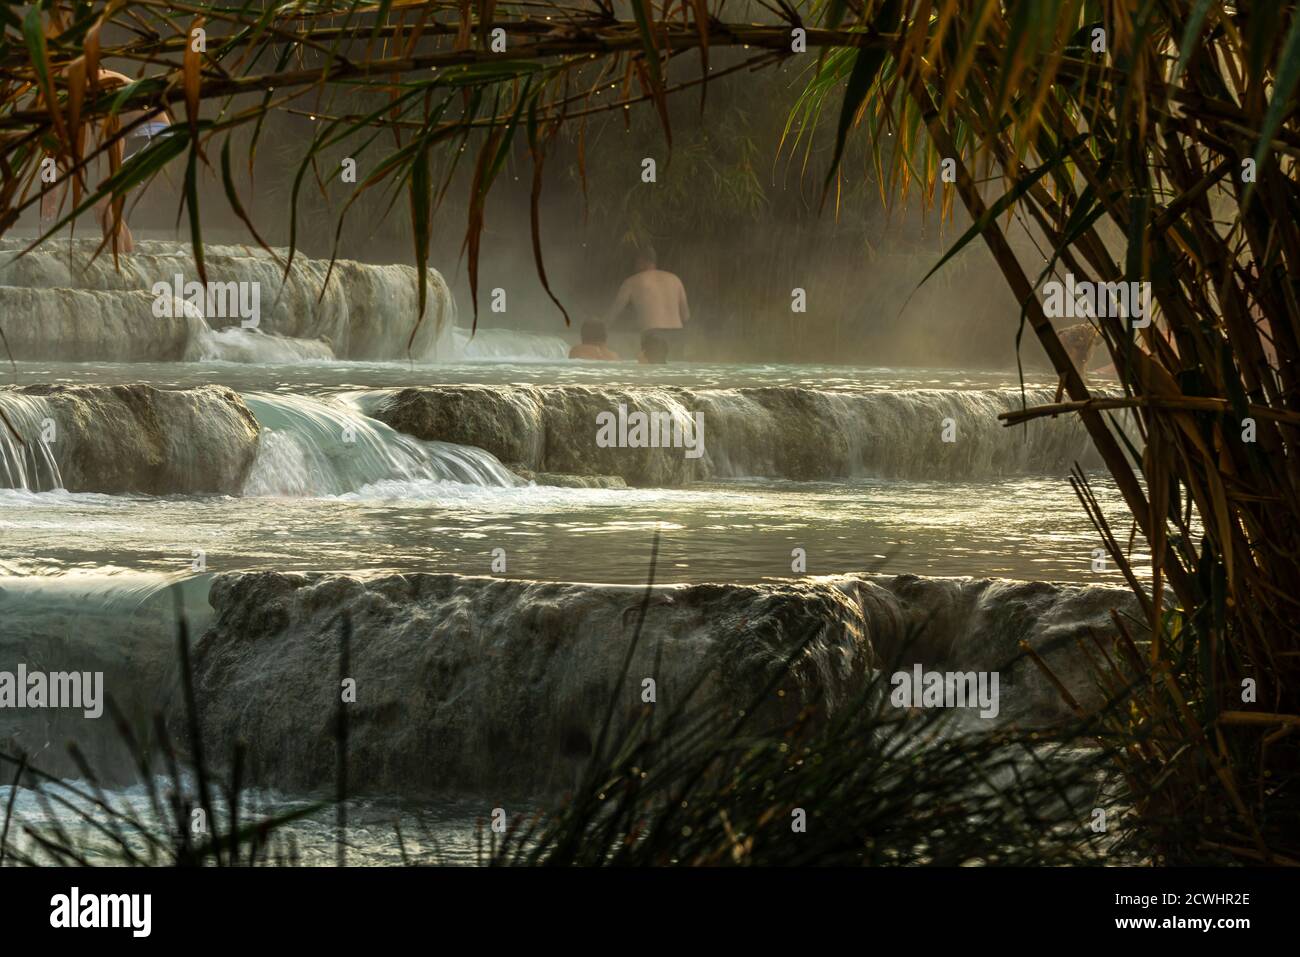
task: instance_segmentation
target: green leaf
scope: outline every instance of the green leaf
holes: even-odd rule
[[[1017,182],[1013,188],[1002,195],[973,223],[935,265],[926,274],[918,284],[917,289],[922,285],[972,240],[981,234],[985,227],[1014,204],[1037,182],[1063,160],[1068,151],[1064,148],[1027,176]]]
[[[1171,77],[1170,85],[1176,85],[1194,50],[1194,46],[1213,0],[1198,0],[1187,23],[1180,42],[1180,53]]]
[[[543,64],[525,60],[507,60],[499,62],[477,63],[441,71],[437,80],[438,84],[452,86],[478,85],[512,79],[544,70]]]
[[[23,22],[23,32],[26,45],[33,62],[41,88],[44,90],[48,88],[49,78],[44,35],[40,12],[40,4],[33,4]]]
[[[824,183],[822,202],[824,202],[842,158],[848,132],[862,104],[873,85],[889,52],[885,48],[859,48],[846,88],[838,124],[834,154]],[[871,26],[870,35],[875,36],[882,32],[893,32],[901,16],[902,4],[897,0],[887,0]]]
[[[646,8],[648,4],[643,0],[632,0],[631,4],[641,37],[643,49],[652,80],[656,86],[662,85],[662,79],[657,49],[651,31]]]
[[[206,284],[207,280],[200,221],[197,178],[199,150],[198,142],[196,138],[191,144],[186,172],[184,191],[190,229],[191,242],[196,268],[200,281]]]
[[[428,284],[427,270],[432,206],[427,142],[418,151],[411,166],[409,187],[418,288],[418,313],[407,344],[408,354],[425,316],[427,300]]]
[[[221,170],[223,186],[230,207],[246,226],[250,233],[262,248],[270,251],[270,247],[259,233],[244,208],[235,187],[231,171],[230,153],[231,137],[227,136],[224,140],[221,153]]]
[[[1300,11],[1293,15],[1280,58],[1273,86],[1273,93],[1261,131],[1260,140],[1254,155],[1254,161],[1257,172],[1262,168],[1264,160],[1270,151],[1273,136],[1279,127],[1286,112],[1288,103],[1300,78]]]

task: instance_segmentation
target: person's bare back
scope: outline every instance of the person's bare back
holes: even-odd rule
[[[614,321],[630,304],[635,312],[639,329],[643,331],[658,329],[682,329],[689,318],[689,310],[684,285],[675,274],[657,268],[653,251],[644,251],[638,255],[637,271],[622,283],[609,317]]]

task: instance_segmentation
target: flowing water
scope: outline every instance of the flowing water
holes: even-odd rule
[[[316,365],[311,383],[284,382],[289,366],[237,367],[225,377],[198,363],[166,366],[73,365],[20,366],[21,379],[73,384],[115,383],[150,378],[169,389],[219,381],[238,389],[273,384],[281,391],[240,391],[262,429],[254,463],[237,494],[151,496],[60,491],[52,442],[17,445],[6,429],[0,438],[0,526],[5,532],[0,568],[11,574],[51,575],[103,569],[167,572],[188,566],[192,549],[203,549],[211,570],[373,570],[489,573],[492,548],[505,548],[510,577],[593,582],[642,582],[651,531],[662,529],[660,581],[752,581],[790,576],[791,549],[806,549],[809,574],[838,574],[870,568],[905,573],[1088,582],[1105,581],[1091,566],[1097,536],[1076,501],[1063,468],[1042,475],[1031,455],[1018,475],[927,478],[940,463],[920,464],[906,478],[857,475],[803,482],[776,475],[717,476],[675,487],[561,488],[520,478],[489,453],[473,446],[414,439],[357,410],[385,395],[363,386],[502,384],[518,372],[515,366],[392,368],[337,363]],[[916,370],[848,370],[840,368],[838,389],[818,390],[854,400],[927,403],[942,391],[908,388],[944,375]],[[611,391],[611,405],[630,387],[650,387],[639,367],[533,363],[551,378]],[[779,382],[818,381],[823,369],[741,366],[725,370],[731,380],[775,388]],[[0,392],[0,407],[20,432],[38,436],[45,413],[38,398]],[[657,386],[693,381],[710,388],[724,369],[660,371]],[[1095,472],[1095,487],[1111,521],[1120,522],[1124,507],[1108,480]],[[1015,454],[1026,442],[996,424],[977,439]],[[968,377],[965,396],[983,400],[994,376]],[[783,439],[761,434],[754,443],[760,449]]]
[[[449,295],[418,360],[402,353],[406,332],[391,320],[380,337],[362,319],[398,307],[411,280],[396,267],[352,267],[314,304],[303,290],[319,269],[311,263],[257,331],[187,312],[171,346],[109,349],[105,360],[65,361],[57,336],[76,337],[72,293],[99,296],[120,314],[122,335],[141,335],[129,298],[152,278],[183,262],[172,249],[145,247],[131,281],[51,258],[0,266],[1,299],[28,301],[59,329],[13,334],[22,347],[0,393],[0,670],[62,654],[99,661],[141,711],[169,707],[176,601],[181,601],[198,636],[211,626],[214,642],[241,615],[296,622],[306,636],[321,634],[316,608],[298,579],[240,579],[239,572],[359,575],[366,600],[388,602],[377,626],[453,620],[509,637],[533,629],[530,609],[551,608],[557,635],[584,634],[613,593],[599,589],[645,582],[652,536],[659,530],[658,584],[728,583],[736,608],[757,607],[812,576],[842,576],[834,588],[857,593],[843,576],[875,574],[1122,586],[1118,572],[1093,565],[1099,542],[1066,477],[1072,463],[1083,464],[1112,526],[1125,528],[1123,505],[1074,422],[1046,421],[1008,431],[995,420],[997,412],[1050,400],[1054,383],[997,372],[778,365],[587,363],[567,361],[567,339],[500,329],[456,329]],[[474,824],[494,806],[473,784],[483,776],[461,755],[444,757],[466,779],[445,781],[448,796],[411,801],[409,793],[368,795],[354,806],[353,859],[388,864],[401,858],[387,822],[398,817],[409,836],[424,828],[449,861],[469,860]],[[690,462],[679,448],[595,450],[596,414],[621,405],[679,419],[702,414],[704,455]],[[57,764],[61,726],[8,723],[0,713],[0,735]],[[266,808],[292,808],[326,784],[305,764],[285,786],[255,792]],[[332,859],[332,812],[293,826],[303,859]],[[469,576],[576,584],[544,601],[532,592],[493,597]],[[397,599],[390,576],[449,576],[448,593]],[[261,275],[266,259],[246,251],[217,248],[213,261],[232,275]],[[1036,612],[1050,631],[1056,606],[1100,593],[1067,586]],[[995,588],[968,599],[1002,614],[1010,599]],[[114,792],[132,808],[145,800],[139,784]],[[575,650],[569,669],[587,668],[591,653]],[[697,592],[663,592],[687,609]],[[540,786],[555,783],[546,770],[527,766]],[[19,810],[36,808],[33,792],[22,791]],[[103,741],[98,756],[111,764],[113,746]]]

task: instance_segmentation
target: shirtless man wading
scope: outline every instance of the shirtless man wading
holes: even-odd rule
[[[681,359],[685,350],[685,324],[689,319],[689,310],[684,286],[676,274],[658,269],[654,250],[648,247],[637,252],[636,272],[622,283],[609,315],[610,322],[617,320],[630,303],[635,312],[639,329],[644,333],[651,333],[666,342],[670,359]]]

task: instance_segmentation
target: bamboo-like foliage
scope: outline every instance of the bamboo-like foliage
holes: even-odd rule
[[[981,237],[1061,379],[1069,401],[1006,415],[1009,426],[1040,415],[1079,415],[1152,551],[1152,577],[1139,582],[1110,528],[1100,527],[1109,548],[1149,611],[1151,642],[1101,649],[1099,680],[1117,690],[1143,678],[1114,746],[1161,860],[1194,860],[1212,852],[1263,863],[1300,861],[1295,822],[1300,621],[1300,415],[1296,360],[1300,352],[1300,190],[1297,186],[1300,17],[1294,4],[1231,4],[1209,0],[835,0],[757,5],[761,23],[727,21],[721,0],[549,2],[326,2],[232,7],[151,0],[35,4],[21,21],[11,6],[0,9],[0,234],[52,187],[41,180],[42,161],[51,156],[71,187],[65,221],[108,199],[119,216],[127,191],[185,155],[184,203],[201,272],[198,171],[218,167],[229,204],[258,235],[232,177],[231,132],[248,127],[250,161],[268,113],[300,110],[319,122],[304,150],[294,189],[331,178],[321,159],[346,146],[363,171],[340,213],[409,202],[416,265],[425,266],[434,212],[462,157],[474,168],[465,243],[474,288],[486,195],[518,139],[533,159],[532,244],[543,283],[538,197],[547,150],[560,127],[641,101],[654,105],[671,143],[666,97],[728,73],[795,57],[794,30],[801,30],[816,73],[791,115],[790,144],[831,110],[837,117],[835,155],[822,186],[830,199],[849,136],[870,136],[878,180],[888,201],[916,189],[948,211],[960,202],[974,222],[952,252]],[[1040,286],[1069,272],[1077,282],[1149,282],[1157,319],[1140,330],[1116,315],[1093,318],[1123,385],[1122,397],[1094,395],[1042,308]],[[166,110],[180,115],[172,131],[122,165],[113,152],[131,128]],[[1028,223],[1044,248],[1041,262],[1018,259],[1003,226],[1013,215]],[[134,82],[106,91],[96,80],[103,65],[138,74]],[[709,70],[711,49],[747,49],[742,63]],[[685,82],[672,75],[684,53],[701,73]],[[1137,434],[1120,433],[1113,413],[1127,410]],[[505,30],[506,51],[492,50],[496,29]],[[196,53],[193,36],[204,28],[207,47]],[[1087,476],[1075,486],[1088,507]]]
[[[859,119],[900,132],[884,182],[952,191],[975,222],[954,248],[981,236],[1067,389],[1070,401],[1004,415],[1010,426],[1041,415],[1078,414],[1153,552],[1153,578],[1138,583],[1110,529],[1102,528],[1108,547],[1149,611],[1151,642],[1142,655],[1125,633],[1114,658],[1098,662],[1105,682],[1137,673],[1148,681],[1133,703],[1129,746],[1119,752],[1161,857],[1192,860],[1214,848],[1247,861],[1298,861],[1294,808],[1286,792],[1297,771],[1291,733],[1300,722],[1297,697],[1300,500],[1297,496],[1300,412],[1295,386],[1300,327],[1295,278],[1299,273],[1296,84],[1300,76],[1300,18],[1293,5],[1254,12],[1217,3],[996,3],[979,1],[880,6],[874,24],[896,38],[883,61],[868,49],[827,59],[826,68],[845,78],[841,130]],[[1119,375],[1123,397],[1093,395],[1043,310],[1042,283],[1068,274],[1078,283],[1149,282],[1155,321],[1143,328],[1118,315],[1092,316]],[[998,219],[1003,212],[1027,218],[1044,245],[1044,261],[1029,266],[1017,258]],[[997,175],[1006,188],[992,197],[973,182],[976,167]],[[1131,410],[1137,436],[1120,433],[1109,410]],[[1090,502],[1086,475],[1074,478],[1085,506]],[[950,186],[938,174],[944,159],[953,160]]]
[[[643,101],[654,102],[670,139],[666,97],[677,90],[775,60],[790,50],[790,30],[787,26],[712,22],[702,1],[659,9],[638,0],[624,20],[610,3],[571,5],[541,0],[514,3],[392,2],[223,6],[130,0],[78,4],[46,0],[20,20],[10,7],[0,10],[5,32],[0,54],[0,235],[52,190],[62,196],[62,215],[46,235],[105,202],[119,221],[127,195],[173,161],[185,156],[184,204],[199,272],[204,275],[197,178],[204,168],[218,172],[231,208],[260,242],[260,234],[235,183],[230,134],[247,127],[249,172],[268,116],[278,111],[307,115],[318,124],[295,175],[288,244],[297,245],[296,198],[306,185],[325,189],[337,171],[321,165],[343,153],[358,162],[358,181],[340,206],[339,226],[357,208],[387,214],[404,194],[409,207],[416,265],[426,266],[433,213],[464,158],[473,167],[465,246],[477,313],[477,271],[486,197],[519,137],[533,161],[532,233],[539,276],[549,292],[541,251],[538,201],[547,151],[560,126]],[[162,115],[177,118],[172,128],[123,164],[119,156],[132,132]],[[670,84],[666,70],[675,56],[697,50],[704,73],[694,80]],[[711,44],[755,49],[743,62],[710,72],[707,58]],[[812,31],[811,44],[862,43],[860,35],[846,31]],[[99,72],[107,67],[136,79],[108,86]],[[421,313],[426,294],[421,267]]]

